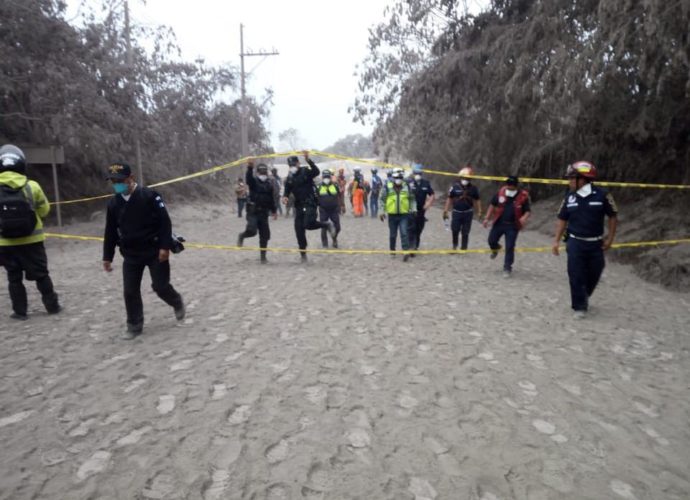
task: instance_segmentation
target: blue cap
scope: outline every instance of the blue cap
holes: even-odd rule
[[[423,170],[423,168],[422,164],[418,163],[414,163],[412,167],[412,172],[416,174],[421,174]]]

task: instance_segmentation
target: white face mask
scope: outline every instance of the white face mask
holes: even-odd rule
[[[467,180],[461,180],[461,185],[465,186],[469,185],[469,181]]]
[[[293,166],[289,168],[290,173],[293,174],[297,173],[298,169],[298,167],[294,166]]]
[[[506,196],[510,197],[514,197],[517,193],[517,189],[507,189],[505,192]]]
[[[402,185],[403,181],[402,179],[394,179],[395,186],[396,185]]]
[[[323,182],[323,184],[327,185],[331,184],[331,178],[324,178],[322,182]]]
[[[422,178],[423,177],[419,174],[415,174],[414,176],[414,180],[416,181],[420,181]]]
[[[577,189],[577,194],[581,196],[581,197],[585,197],[589,196],[592,192],[592,184],[588,183],[584,185],[578,190]]]
[[[263,174],[257,176],[260,181],[262,181],[262,182],[267,180],[268,176]]]

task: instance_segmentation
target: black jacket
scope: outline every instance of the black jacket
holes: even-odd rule
[[[131,254],[135,255],[155,251],[159,249],[170,249],[172,245],[172,233],[171,222],[163,201],[158,193],[146,187],[137,186],[127,202],[120,194],[116,195],[108,202],[103,250],[103,261],[112,261],[115,253],[115,247],[119,246],[123,255]]]
[[[299,207],[307,205],[316,206],[317,202],[316,188],[313,179],[320,175],[320,171],[316,164],[311,159],[307,160],[309,167],[301,167],[296,174],[289,176],[286,182],[284,196],[288,198],[291,193],[295,200],[295,206]]]
[[[256,210],[264,211],[268,210],[273,214],[275,214],[277,210],[274,184],[272,180],[267,178],[267,181],[262,181],[253,175],[253,167],[247,167],[246,174],[246,182],[249,187],[250,191],[249,197],[250,203],[253,203]]]

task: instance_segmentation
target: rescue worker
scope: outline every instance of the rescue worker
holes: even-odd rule
[[[257,167],[257,176],[253,175],[254,161],[250,160],[247,165],[246,176],[246,183],[249,187],[249,201],[246,208],[246,216],[247,224],[244,232],[238,235],[237,246],[243,246],[244,239],[255,236],[258,232],[259,236],[260,254],[260,263],[267,264],[266,249],[270,236],[270,228],[268,219],[269,211],[275,221],[278,215],[275,200],[275,183],[269,178],[267,165],[261,163]]]
[[[112,263],[117,245],[123,258],[123,282],[127,329],[124,335],[124,339],[132,339],[142,333],[144,321],[144,313],[140,287],[144,270],[148,267],[154,292],[167,304],[173,308],[176,319],[181,322],[185,316],[185,306],[181,296],[170,283],[170,252],[174,245],[171,223],[165,204],[158,193],[146,187],[137,185],[128,163],[115,163],[109,166],[107,177],[111,182],[115,195],[108,201],[103,246],[103,269],[107,272],[112,272]]]
[[[10,317],[17,320],[28,320],[28,305],[27,292],[23,283],[24,275],[28,281],[35,281],[44,306],[48,314],[57,314],[62,310],[49,273],[44,241],[43,220],[50,212],[50,205],[39,183],[26,178],[26,159],[23,151],[13,145],[7,144],[0,147],[0,266],[4,266],[7,274],[9,294],[13,312]]]
[[[416,184],[414,180],[414,175],[411,170],[405,175],[404,180],[405,183],[408,187],[413,200],[410,206],[410,209],[408,215],[408,240],[410,249],[415,249],[416,245],[416,240],[417,230],[416,226],[417,214],[416,191]],[[411,254],[411,257],[415,257],[416,254]]]
[[[317,222],[317,210],[318,202],[314,183],[314,179],[319,176],[320,172],[318,167],[309,157],[308,151],[304,151],[304,157],[308,164],[307,168],[300,165],[298,156],[290,156],[287,160],[291,175],[286,182],[283,201],[286,205],[290,194],[294,195],[295,220],[294,227],[299,249],[306,250],[307,246],[306,230],[312,230],[325,228],[335,240],[335,228],[331,222]],[[306,263],[307,259],[306,251],[301,251],[301,261]]]
[[[519,231],[524,227],[531,214],[529,195],[527,191],[518,187],[519,179],[515,176],[509,176],[497,194],[493,196],[483,223],[484,227],[488,227],[490,221],[492,225],[488,239],[488,244],[492,250],[490,259],[495,259],[501,247],[498,240],[505,235],[505,254],[503,270],[503,276],[508,279],[511,275],[514,258],[514,251]]]
[[[427,220],[425,216],[426,212],[431,206],[435,200],[435,193],[429,181],[423,178],[423,168],[421,164],[415,164],[412,169],[414,185],[414,191],[416,202],[416,212],[414,224],[415,233],[414,238],[414,250],[418,250],[420,245],[421,235],[424,229]]]
[[[391,174],[391,178],[382,189],[381,198],[381,204],[384,211],[380,216],[380,220],[383,222],[388,215],[389,233],[389,247],[391,251],[396,251],[396,241],[398,232],[400,233],[401,247],[404,252],[409,250],[408,220],[411,207],[414,201],[414,197],[410,191],[408,184],[404,182],[403,173],[402,169],[396,167]],[[403,261],[407,262],[410,256],[409,252],[404,254]],[[394,253],[391,257],[395,258]]]
[[[242,219],[242,213],[246,204],[247,200],[247,187],[240,177],[236,182],[235,191],[237,202],[237,207],[238,217]]]
[[[371,171],[372,174],[370,200],[370,209],[371,217],[374,218],[378,216],[379,206],[379,199],[383,183],[382,179],[378,176],[376,168],[372,168]]]
[[[360,166],[355,166],[353,170],[354,174],[352,182],[348,185],[348,194],[352,208],[354,217],[360,217],[364,216],[366,205],[366,191],[367,187]]]
[[[343,216],[346,212],[345,196],[347,185],[347,181],[345,176],[345,172],[344,168],[340,168],[336,179],[336,183],[338,187],[339,191],[339,198],[340,212]]]
[[[567,232],[567,266],[571,296],[571,305],[575,319],[581,319],[587,316],[589,300],[597,285],[605,266],[604,252],[610,248],[614,241],[618,221],[616,204],[611,194],[593,184],[597,176],[596,166],[586,161],[579,161],[567,166],[566,176],[569,180],[569,190],[559,209],[555,237],[552,249],[554,255],[559,256],[559,248],[563,235]],[[608,217],[608,232],[604,234],[604,217]]]
[[[453,250],[457,250],[458,246],[458,237],[461,233],[461,250],[466,250],[468,247],[470,231],[474,214],[476,214],[477,219],[481,219],[482,209],[479,192],[477,187],[473,185],[468,177],[474,174],[472,167],[468,166],[463,168],[459,171],[460,181],[453,184],[450,189],[445,203],[443,215],[444,222],[449,218],[449,212],[452,204],[452,212],[451,225]]]
[[[338,243],[337,238],[341,230],[340,220],[339,191],[337,184],[333,183],[332,172],[325,168],[322,173],[322,180],[318,190],[319,220],[323,223],[330,221],[334,224],[335,234],[333,238],[333,248],[338,248]],[[322,248],[328,248],[327,229],[322,227],[321,232]]]

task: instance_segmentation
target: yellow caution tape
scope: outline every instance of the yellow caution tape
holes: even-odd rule
[[[190,174],[149,185],[149,187],[158,187],[172,184],[208,175],[242,165],[250,159],[276,158],[295,155],[302,155],[304,151],[289,151],[291,152],[260,154],[242,158],[226,164],[213,167]],[[397,165],[375,160],[355,158],[336,154],[310,150],[310,155],[386,168],[400,168],[404,170],[410,170],[409,166]],[[608,187],[646,188],[665,189],[690,189],[690,185],[683,185],[623,182],[597,181],[597,185]],[[520,177],[521,182],[526,183],[568,185],[567,179],[555,179]],[[79,203],[108,198],[113,194],[95,196],[50,203],[52,205],[62,205]],[[471,179],[503,182],[507,176],[467,175]],[[458,173],[424,169],[425,173],[444,176],[458,177]]]
[[[279,253],[296,253],[303,252],[325,254],[345,254],[352,255],[356,254],[371,255],[377,254],[390,255],[416,254],[421,255],[468,254],[488,254],[494,251],[490,249],[473,249],[463,250],[441,249],[419,250],[398,250],[394,251],[381,249],[307,249],[271,247],[265,248],[244,246],[240,247],[231,245],[195,243],[185,242],[185,247],[189,248],[234,251],[255,251],[264,250]],[[613,244],[612,249],[664,246],[690,243],[690,238],[656,241],[619,243]],[[103,237],[73,235],[61,233],[46,233],[47,237],[53,238],[86,241],[103,241]],[[552,246],[542,247],[515,247],[515,253],[538,253],[551,252]]]

